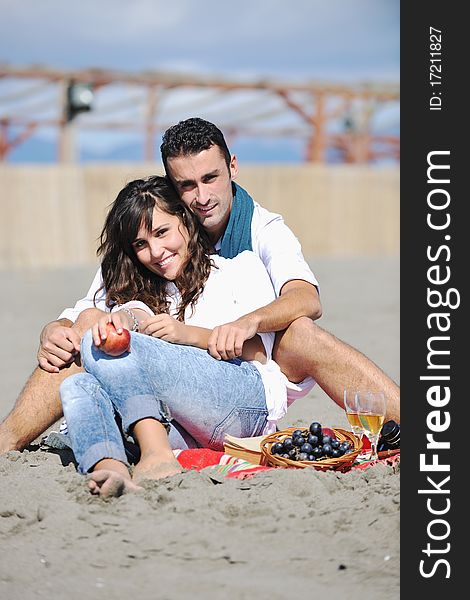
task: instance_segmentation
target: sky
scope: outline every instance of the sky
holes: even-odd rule
[[[231,79],[252,80],[271,78],[289,81],[376,82],[399,82],[399,0],[239,0],[235,3],[207,0],[81,0],[77,2],[66,0],[0,0],[0,62],[19,67],[35,64],[62,69],[97,67],[136,72],[148,70],[174,71],[196,75],[214,75]],[[139,143],[129,134],[90,133],[80,137],[84,156],[119,155]],[[43,142],[43,153],[47,154],[46,142],[53,144],[53,132],[40,130],[35,137],[35,146],[30,142],[29,154],[38,152],[37,144]],[[12,154],[11,160],[27,160],[28,150],[26,142]],[[294,158],[296,151],[281,140],[285,155]],[[0,85],[0,116],[6,112],[1,100],[5,90]],[[266,142],[273,148],[280,140]],[[180,119],[177,112],[170,117]],[[108,136],[104,141],[97,136]]]

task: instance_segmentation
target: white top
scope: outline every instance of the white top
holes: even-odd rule
[[[185,324],[212,329],[217,326],[234,320],[273,301],[275,296],[271,281],[262,262],[253,252],[245,251],[230,260],[216,255],[212,256],[215,266],[212,270],[192,314],[192,307],[187,307],[185,313]],[[280,370],[278,365],[271,359],[275,333],[260,333],[266,351],[267,363],[263,364],[257,361],[251,361],[260,372],[265,390],[268,413],[268,423],[263,433],[267,434],[275,431],[276,422],[287,413],[287,379]],[[168,283],[168,292],[171,300],[170,313],[175,317],[180,296],[177,287],[172,283]],[[131,308],[142,308],[149,314],[153,314],[150,308],[138,301],[132,301],[122,305]],[[116,306],[112,310],[118,310],[122,307]]]
[[[283,285],[289,281],[296,279],[307,281],[318,288],[319,284],[313,273],[303,257],[300,243],[291,230],[287,227],[282,216],[265,209],[255,202],[254,211],[251,226],[253,252],[261,259],[271,279],[277,297],[279,296]],[[215,250],[220,251],[221,239],[215,245]]]
[[[255,202],[255,205],[251,227],[253,252],[260,258],[271,280],[276,296],[279,296],[282,286],[289,281],[296,279],[304,280],[318,287],[318,282],[302,255],[300,242],[285,224],[281,215],[268,211]],[[101,271],[99,268],[86,296],[77,302],[74,307],[65,309],[58,318],[67,318],[74,323],[81,311],[95,306],[100,309],[106,311],[110,310],[105,306],[105,294],[103,290],[96,296],[96,305],[93,301],[95,293],[102,285]],[[298,384],[289,383],[288,390],[288,401],[289,405],[297,398],[306,395],[316,383],[310,377]],[[216,250],[220,250],[220,240],[216,245]],[[241,316],[254,309],[251,309],[237,315]],[[261,304],[255,308],[260,308]]]

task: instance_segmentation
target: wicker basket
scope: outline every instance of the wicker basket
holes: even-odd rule
[[[349,470],[361,451],[362,447],[362,443],[359,438],[351,432],[341,429],[332,429],[337,439],[341,442],[346,441],[350,442],[353,451],[338,458],[326,458],[316,461],[295,461],[284,458],[276,454],[271,454],[272,445],[277,442],[282,442],[286,437],[291,437],[293,432],[298,429],[306,429],[301,427],[291,427],[271,434],[267,436],[262,440],[260,445],[262,454],[261,464],[286,468],[301,468],[312,467],[320,471],[334,470],[343,472]]]

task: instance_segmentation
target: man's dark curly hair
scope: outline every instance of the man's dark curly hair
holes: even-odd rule
[[[168,167],[167,162],[169,158],[197,154],[214,146],[218,146],[229,169],[231,156],[222,132],[213,124],[203,119],[195,117],[184,120],[166,130],[162,139],[162,143],[160,147],[162,159],[166,173],[168,174]]]

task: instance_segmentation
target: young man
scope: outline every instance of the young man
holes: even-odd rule
[[[183,201],[198,217],[219,252],[229,258],[246,249],[252,250],[260,256],[271,278],[277,298],[274,302],[243,317],[214,329],[209,344],[209,352],[214,358],[226,360],[240,355],[243,342],[259,332],[277,331],[275,348],[273,357],[292,383],[289,393],[290,401],[308,392],[316,381],[338,405],[343,406],[343,389],[379,389],[384,391],[388,401],[387,419],[400,420],[399,388],[382,370],[365,356],[313,323],[322,315],[316,280],[301,253],[300,245],[281,217],[262,208],[241,188],[234,183],[238,170],[237,159],[229,151],[222,133],[215,125],[201,119],[193,118],[179,123],[165,132],[161,149],[165,169]],[[81,336],[93,324],[104,305],[104,295],[98,296],[95,309],[93,301],[101,280],[98,272],[86,297],[42,330],[38,355],[39,366],[32,374],[11,412],[0,426],[0,452],[24,447],[60,418],[62,413],[58,390],[62,380],[79,369],[75,361],[79,354]]]

